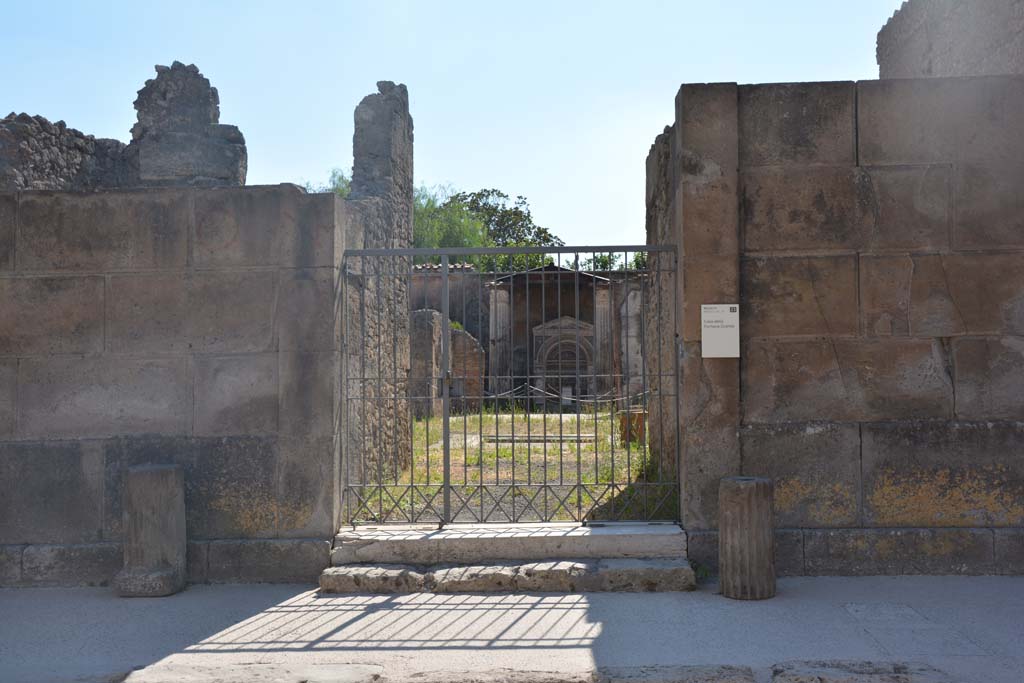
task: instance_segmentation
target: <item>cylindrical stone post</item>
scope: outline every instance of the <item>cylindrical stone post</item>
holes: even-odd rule
[[[773,502],[773,483],[770,479],[750,477],[730,477],[721,479],[719,490],[719,569],[721,594],[729,598],[751,600],[772,598],[776,591],[776,581],[774,557]]]
[[[184,474],[181,465],[146,465],[130,468],[126,474],[122,496],[124,535],[124,569],[115,577],[114,585],[118,594],[124,597],[157,597],[176,593],[184,587],[186,576],[186,527],[184,493]]]

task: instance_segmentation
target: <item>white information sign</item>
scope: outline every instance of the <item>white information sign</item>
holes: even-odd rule
[[[702,347],[702,358],[738,358],[740,354],[739,319],[738,304],[701,305]]]

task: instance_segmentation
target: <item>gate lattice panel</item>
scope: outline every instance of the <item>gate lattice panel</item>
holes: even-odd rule
[[[673,246],[351,250],[344,253],[342,274],[342,504],[347,523],[615,521],[619,520],[679,520],[678,354],[675,333],[677,266]]]

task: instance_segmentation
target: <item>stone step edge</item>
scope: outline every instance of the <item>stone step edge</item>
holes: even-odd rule
[[[320,591],[325,594],[340,593],[388,594],[425,592],[444,593],[543,592],[573,593],[578,592],[646,592],[689,591],[697,587],[694,573],[687,559],[643,558],[613,558],[597,560],[556,559],[540,562],[463,565],[437,565],[428,567],[394,564],[352,564],[326,568],[320,578]]]

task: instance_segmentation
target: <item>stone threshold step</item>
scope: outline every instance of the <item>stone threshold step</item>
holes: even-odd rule
[[[696,587],[694,573],[687,560],[658,558],[615,558],[584,560],[563,559],[521,564],[503,563],[480,565],[444,565],[423,568],[409,565],[384,564],[374,565],[357,564],[327,568],[320,576],[321,593],[339,594],[387,594],[425,592],[444,593],[545,592],[644,592],[689,591]]]
[[[338,566],[359,563],[426,565],[452,564],[487,564],[499,561],[540,561],[550,559],[677,558],[686,556],[686,534],[678,525],[670,523],[609,523],[604,525],[548,524],[501,525],[455,524],[439,529],[435,526],[414,525],[404,526],[356,527],[342,530],[336,535],[331,564]]]

